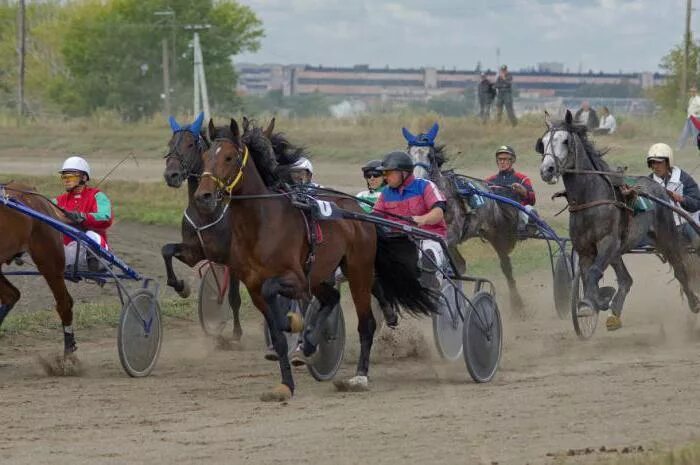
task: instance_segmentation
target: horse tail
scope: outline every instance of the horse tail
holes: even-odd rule
[[[385,301],[395,309],[402,308],[415,316],[437,314],[440,292],[424,287],[419,280],[420,272],[418,268],[418,249],[415,243],[405,236],[387,236],[378,231],[377,238],[377,249],[375,261],[376,280],[381,288]]]

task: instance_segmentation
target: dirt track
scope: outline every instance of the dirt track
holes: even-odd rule
[[[554,318],[549,275],[541,273],[519,279],[532,315],[526,322],[511,318],[504,307],[506,335],[502,368],[493,384],[473,385],[462,363],[446,364],[439,360],[432,346],[429,322],[402,321],[402,332],[424,333],[423,358],[399,358],[407,351],[405,336],[398,345],[376,344],[370,393],[338,394],[330,384],[315,383],[304,371],[297,372],[298,392],[292,401],[284,405],[260,403],[258,394],[277,383],[277,366],[263,360],[258,319],[248,320],[243,351],[219,351],[203,337],[195,323],[168,320],[159,366],[149,379],[131,380],[120,370],[113,331],[78,332],[80,355],[87,371],[81,378],[54,378],[44,375],[34,357],[49,354],[60,346],[58,333],[54,342],[29,338],[0,338],[0,407],[4,418],[0,447],[3,464],[184,463],[234,463],[269,464],[291,460],[303,463],[514,463],[556,463],[569,449],[634,446],[654,447],[658,441],[665,444],[685,441],[698,435],[697,379],[700,372],[698,332],[689,341],[685,308],[665,266],[652,257],[632,257],[631,261],[636,284],[627,303],[623,330],[607,335],[603,327],[592,341],[580,343],[572,333],[570,322]],[[352,329],[352,306],[346,305],[350,345],[341,377],[352,374],[357,352],[357,335]]]

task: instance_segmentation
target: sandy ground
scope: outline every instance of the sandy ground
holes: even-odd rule
[[[696,359],[700,343],[699,329],[688,324],[688,311],[666,267],[653,257],[630,257],[628,261],[635,283],[623,314],[624,329],[608,334],[602,324],[592,341],[580,342],[573,333],[571,322],[557,319],[552,304],[551,276],[544,271],[519,277],[530,317],[524,320],[511,316],[500,275],[496,277],[505,329],[503,364],[494,382],[478,386],[470,380],[463,363],[443,363],[434,351],[429,321],[403,320],[397,337],[382,335],[375,347],[370,393],[337,393],[331,384],[315,382],[304,370],[296,372],[297,394],[288,404],[260,403],[259,394],[278,383],[278,367],[262,359],[262,338],[259,319],[252,315],[246,322],[243,348],[236,351],[218,351],[193,322],[167,320],[161,357],[152,377],[130,380],[121,370],[116,349],[116,330],[78,330],[79,354],[86,369],[81,377],[56,378],[43,373],[35,356],[48,356],[60,348],[60,333],[49,339],[34,336],[0,337],[0,410],[3,415],[0,455],[1,464],[124,464],[225,463],[276,464],[285,461],[316,463],[548,464],[590,461],[609,454],[600,452],[567,458],[569,450],[630,447],[655,448],[700,437],[700,404],[696,399],[700,362]],[[119,223],[111,236],[114,249],[134,267],[163,281],[160,245],[178,237],[178,230]],[[19,312],[50,306],[44,286],[28,280],[16,280],[26,296],[15,310]],[[339,377],[352,376],[358,350],[352,305],[345,303],[349,346]],[[70,285],[80,299],[115,298],[111,290]],[[357,187],[339,168],[321,165],[321,172],[335,173],[327,185]],[[160,160],[149,170],[139,170],[143,180],[160,177]],[[55,169],[53,162],[43,167],[48,175]]]
[[[265,404],[258,400],[259,394],[277,383],[277,365],[262,360],[260,324],[255,316],[246,321],[243,349],[235,351],[218,351],[194,323],[168,320],[159,365],[148,379],[129,379],[121,370],[115,348],[115,330],[96,330],[83,335],[78,329],[79,353],[87,371],[81,377],[59,378],[45,376],[36,360],[37,355],[48,356],[61,346],[59,333],[54,341],[27,336],[0,339],[0,405],[4,421],[0,445],[2,464],[183,463],[278,463],[282,461],[353,463],[558,463],[570,449],[641,447],[647,449],[696,437],[700,407],[696,399],[700,337],[688,329],[686,310],[666,267],[652,257],[633,257],[629,259],[636,282],[624,315],[625,327],[617,333],[606,333],[603,327],[590,342],[580,342],[573,333],[570,322],[556,319],[552,306],[551,277],[543,272],[520,278],[530,315],[525,321],[511,316],[502,297],[505,331],[504,356],[500,372],[493,383],[478,386],[469,380],[463,362],[444,364],[434,351],[429,321],[402,320],[398,338],[381,335],[375,350],[370,393],[338,394],[330,383],[317,383],[302,370],[296,373],[298,392],[288,404]],[[340,376],[351,376],[358,351],[351,304],[346,304],[349,346]],[[158,227],[143,235],[156,242]],[[417,345],[419,356],[405,357]],[[128,235],[121,227],[115,237]],[[573,460],[591,460],[591,455]]]

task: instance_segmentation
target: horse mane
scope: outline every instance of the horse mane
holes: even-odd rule
[[[268,187],[272,187],[279,183],[280,179],[276,172],[278,163],[270,142],[264,134],[262,129],[251,124],[241,137],[241,142],[248,147],[249,152],[264,183]],[[216,127],[214,131],[213,139],[227,139],[232,141],[236,140],[229,126],[224,126],[220,127]]]
[[[561,121],[553,127],[565,130],[572,134],[575,134],[579,139],[585,152],[590,158],[596,170],[606,171],[609,170],[609,166],[603,158],[610,150],[607,148],[598,150],[594,145],[593,141],[588,138],[588,129],[585,125],[573,124],[568,124],[564,121]]]
[[[434,161],[440,169],[449,159],[445,150],[446,145],[435,145],[434,148],[433,153]]]
[[[279,165],[290,165],[298,161],[301,157],[310,158],[306,147],[292,144],[287,138],[285,134],[280,132],[272,134],[270,138],[270,142],[276,158]]]

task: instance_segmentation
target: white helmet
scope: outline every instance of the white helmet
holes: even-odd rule
[[[84,158],[77,156],[72,156],[65,160],[60,171],[60,173],[67,171],[78,171],[82,172],[86,174],[89,181],[91,173],[89,163]]]
[[[297,161],[293,163],[290,167],[291,170],[307,170],[309,173],[313,175],[313,166],[309,159],[305,157],[300,157]]]
[[[651,161],[667,160],[670,166],[673,166],[674,159],[673,158],[673,152],[672,148],[668,145],[664,143],[656,143],[651,146],[648,151],[647,157],[646,158],[648,166]]]

